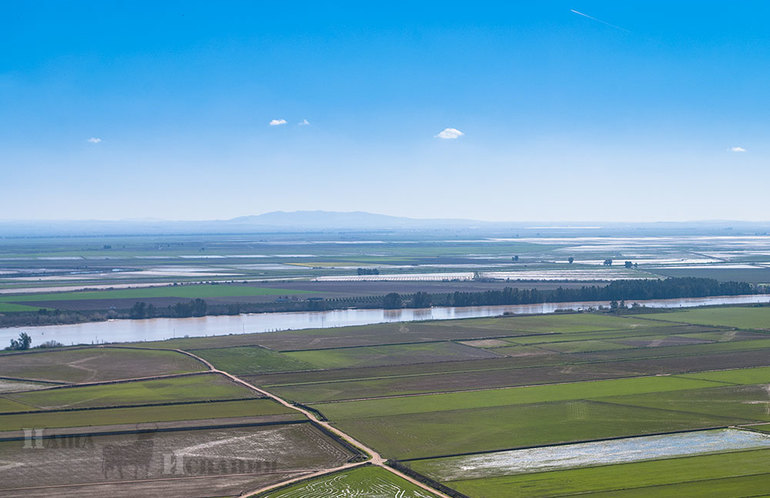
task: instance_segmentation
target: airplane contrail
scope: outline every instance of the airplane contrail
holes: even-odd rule
[[[586,14],[573,9],[569,9],[573,13],[582,16],[594,21],[604,24],[608,26],[625,32],[630,33],[629,30],[602,20]]]

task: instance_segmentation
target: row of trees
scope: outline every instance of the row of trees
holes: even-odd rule
[[[605,286],[585,286],[578,288],[565,289],[560,287],[550,291],[539,291],[535,289],[520,289],[507,287],[501,290],[492,290],[481,292],[456,292],[451,295],[450,304],[456,306],[519,304],[531,304],[549,302],[639,300],[751,294],[759,292],[752,286],[744,282],[720,282],[713,279],[687,277],[661,280],[622,280],[613,282]]]
[[[18,339],[11,339],[10,346],[5,348],[6,350],[21,351],[31,349],[32,339],[26,332],[20,332]],[[49,340],[35,347],[40,348],[53,348],[62,347],[63,345],[57,341]]]
[[[205,300],[198,298],[187,302],[180,302],[173,305],[168,308],[172,317],[183,317],[202,316],[206,315],[207,309],[207,304]],[[144,302],[135,302],[129,312],[129,317],[137,319],[144,318],[150,318],[161,315],[166,317],[170,313],[160,313],[152,304],[148,304]]]
[[[405,300],[399,293],[390,293],[384,296],[383,301],[383,308],[388,309],[396,309],[404,307],[417,308],[426,308],[431,306],[432,302],[432,298],[430,294],[421,291],[412,295],[411,299]]]
[[[379,275],[380,273],[379,269],[375,268],[357,268],[357,274],[360,275]]]

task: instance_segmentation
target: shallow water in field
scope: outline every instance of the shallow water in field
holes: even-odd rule
[[[760,448],[770,448],[770,435],[735,429],[725,429],[652,436],[636,437],[612,440],[497,452],[487,454],[445,458],[426,463],[430,475],[441,480],[454,480],[501,476],[525,473],[564,469],[576,467],[615,464],[737,450]]]

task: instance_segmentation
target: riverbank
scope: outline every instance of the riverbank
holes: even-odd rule
[[[184,337],[194,337],[267,332],[285,330],[317,329],[383,323],[489,317],[511,314],[544,314],[562,311],[579,311],[611,306],[609,301],[578,301],[578,302],[485,306],[412,308],[396,309],[354,309],[307,312],[263,313],[182,318],[165,318],[114,320],[64,325],[0,328],[0,344],[6,344],[23,332],[32,336],[33,346],[49,341],[56,341],[65,345],[147,341]],[[770,304],[770,294],[753,294],[738,296],[713,296],[709,297],[626,301],[626,305],[660,309],[688,308],[702,306],[764,304]]]

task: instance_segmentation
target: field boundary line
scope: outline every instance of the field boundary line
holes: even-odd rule
[[[580,491],[572,493],[552,495],[555,497],[578,496],[596,493],[611,493],[621,491],[629,491],[649,489],[660,488],[685,484],[703,483],[723,481],[731,479],[738,479],[748,477],[770,476],[770,472],[735,475],[721,477],[680,481],[669,483],[651,484],[640,486],[615,488],[609,489],[604,489],[600,491]],[[762,493],[757,495],[739,495],[743,498],[766,497],[767,493]]]
[[[259,400],[264,400],[266,397],[244,397],[240,398],[214,399],[208,400],[169,402],[147,403],[128,405],[119,405],[97,406],[77,408],[69,408],[47,409],[31,410],[8,412],[0,412],[0,418],[6,415],[24,415],[35,414],[58,413],[75,412],[82,411],[105,410],[132,408],[161,407],[165,406],[188,405],[216,403]],[[18,402],[20,401],[8,398],[3,398]]]
[[[607,401],[608,397],[597,397],[599,398],[588,399],[584,400],[593,403],[615,406],[629,407],[641,410],[654,410],[691,415],[711,417],[721,419],[731,420],[733,423],[723,426],[719,426],[691,430],[705,430],[723,428],[728,428],[731,426],[738,426],[744,423],[749,423],[756,422],[756,419],[747,419],[739,417],[733,417],[718,415],[665,408],[658,408],[640,405],[634,405],[621,403],[617,402]],[[657,393],[643,393],[646,394],[663,394],[659,392]],[[682,392],[680,391],[668,391],[671,392]]]
[[[318,401],[307,404],[312,405],[329,404],[338,403],[368,401],[386,399],[415,397],[422,396],[445,395],[489,391],[501,391],[515,389],[535,388],[549,386],[558,386],[587,383],[599,383],[607,381],[618,381],[623,380],[666,377],[671,378],[679,378],[681,374],[659,375],[649,375],[643,375],[601,378],[593,380],[585,380],[561,382],[555,382],[539,384],[531,384],[512,386],[506,386],[468,389],[451,391],[437,391],[431,392],[398,394],[374,397],[337,400]],[[578,398],[576,399],[550,400],[523,404],[534,404],[584,400],[593,402],[594,398]],[[687,378],[687,380],[693,380],[716,383],[720,385],[714,387],[726,387],[732,385],[747,385],[745,384],[729,384],[707,379],[695,379]],[[709,389],[713,387],[702,387],[701,388],[685,389],[679,389],[671,391],[662,391],[665,392],[673,392],[697,389]],[[634,393],[637,394],[653,394],[651,393]],[[602,396],[602,398],[612,396]]]
[[[304,420],[286,420],[284,421],[250,422],[227,424],[219,424],[197,425],[186,427],[182,426],[176,427],[164,427],[158,428],[93,431],[93,428],[98,426],[84,426],[83,429],[90,429],[90,431],[80,432],[74,432],[70,434],[42,434],[41,439],[61,439],[82,437],[89,436],[107,436],[137,434],[143,434],[159,432],[180,432],[202,430],[227,429],[232,428],[257,427],[263,427],[277,425],[287,425],[308,424],[311,422]],[[29,437],[25,435],[7,436],[0,437],[0,442],[17,441],[24,441]],[[60,429],[79,429],[75,428],[57,428]],[[179,422],[185,422],[183,421],[173,421],[170,423]],[[148,422],[144,424],[151,424],[155,422]],[[53,429],[47,429],[50,431],[58,429]]]
[[[117,481],[110,481],[94,482],[71,484],[64,484],[40,486],[34,486],[11,488],[3,488],[7,491],[16,491],[46,489],[82,487],[102,486],[127,485],[141,483],[176,481],[194,479],[211,479],[212,476],[207,475],[205,476],[166,477],[151,478],[147,479],[132,479]],[[236,476],[252,476],[255,474],[222,474],[214,477],[226,478]],[[264,474],[279,474],[282,472],[268,472]]]
[[[204,371],[159,375],[155,376],[117,379],[113,380],[99,381],[75,384],[68,384],[58,385],[22,391],[14,391],[13,394],[20,393],[47,391],[53,390],[74,388],[95,386],[148,381],[191,376],[207,375],[213,372],[203,370]]]
[[[740,427],[740,425],[727,425],[725,426],[719,426],[681,430],[650,433],[627,436],[615,436],[606,438],[594,439],[577,440],[565,442],[559,442],[548,444],[520,446],[494,450],[479,451],[437,455],[433,456],[408,458],[397,460],[400,462],[411,462],[415,461],[468,456],[481,455],[531,449],[555,447],[566,446],[575,444],[579,444],[630,439],[655,436],[661,436],[724,429]],[[762,448],[749,448],[744,451],[751,451],[762,450]]]
[[[21,378],[4,376],[0,376],[0,380],[18,381],[19,382],[34,383],[53,384],[54,386],[61,385],[69,385],[69,383],[57,381],[45,380],[26,378]],[[31,390],[24,390],[22,391],[11,391],[14,392],[26,392]],[[52,385],[47,387],[53,387]]]
[[[209,366],[213,372],[219,373],[242,385],[271,399],[286,407],[299,412],[306,416],[310,420],[328,432],[344,440],[349,444],[363,452],[364,454],[369,456],[368,462],[372,464],[383,468],[401,477],[427,491],[443,498],[450,498],[450,497],[415,479],[387,466],[383,458],[374,450],[365,445],[353,437],[331,425],[329,422],[319,420],[317,416],[310,411],[299,407],[268,391],[264,390],[229,373],[215,368],[211,363],[202,358],[198,357],[200,361]],[[241,496],[251,496],[263,492],[264,488],[260,489],[241,494]],[[330,469],[321,475],[346,468],[352,464],[349,463],[335,469]],[[198,355],[188,352],[184,352],[192,357],[196,357]],[[355,466],[362,464],[355,461]]]
[[[342,472],[360,467],[363,467],[371,464],[367,462],[358,462],[354,463],[349,463],[333,469],[326,469],[310,474],[303,475],[284,481],[267,486],[256,491],[243,493],[239,496],[244,497],[251,496],[256,498],[266,493],[284,488],[292,485],[311,480],[315,478]]]

